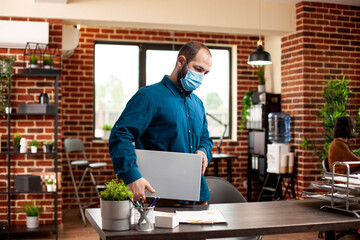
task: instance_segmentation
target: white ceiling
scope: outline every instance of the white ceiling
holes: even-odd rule
[[[308,0],[306,1],[313,2],[330,3],[346,5],[356,6],[360,6],[360,0]],[[292,3],[296,4],[296,3],[304,1],[305,0],[262,0],[262,1],[285,2]]]

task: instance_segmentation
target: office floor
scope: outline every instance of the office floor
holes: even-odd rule
[[[65,216],[63,220],[63,224],[59,226],[59,240],[100,240],[97,234],[90,224],[86,227],[84,227],[79,211],[80,210],[75,209],[68,212]],[[312,232],[308,233],[287,234],[277,235],[263,236],[263,240],[314,240],[318,239],[318,232]],[[48,240],[55,239],[55,237],[52,233],[51,235],[34,236],[30,238],[15,238],[21,240]],[[359,239],[359,237],[348,235],[340,239],[343,240],[352,240]]]

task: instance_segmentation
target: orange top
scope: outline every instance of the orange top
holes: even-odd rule
[[[328,154],[329,168],[330,172],[332,172],[332,166],[334,162],[342,162],[355,161],[359,161],[359,164],[354,164],[350,165],[350,172],[352,172],[360,170],[360,157],[358,157],[350,150],[348,146],[344,141],[340,140],[337,138],[335,138],[330,145]],[[345,174],[346,174],[346,166],[342,165],[337,165],[336,168],[336,173]]]

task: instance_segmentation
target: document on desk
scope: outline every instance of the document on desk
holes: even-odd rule
[[[205,210],[203,211],[176,211],[176,215],[180,223],[197,224],[210,224],[227,223],[227,222],[220,210]]]

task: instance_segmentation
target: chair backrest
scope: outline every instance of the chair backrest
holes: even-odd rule
[[[65,139],[64,141],[64,145],[66,153],[80,151],[84,152],[85,150],[85,148],[82,141],[79,139]]]
[[[327,158],[325,159],[323,159],[322,162],[323,171],[325,172],[329,172],[329,163]]]
[[[246,200],[236,187],[235,187],[229,182],[221,178],[212,176],[206,176],[205,179],[207,183],[209,189],[210,195],[210,200],[207,202],[211,204],[214,203],[237,203],[246,202]]]

